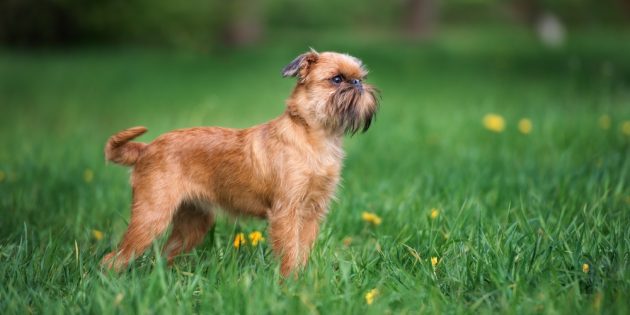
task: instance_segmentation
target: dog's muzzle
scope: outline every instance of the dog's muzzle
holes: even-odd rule
[[[361,81],[357,79],[354,79],[349,82],[362,94],[363,92],[363,86]]]

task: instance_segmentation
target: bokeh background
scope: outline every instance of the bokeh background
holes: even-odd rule
[[[509,104],[490,104],[496,102],[526,102],[519,111],[540,104],[541,93],[571,92],[600,93],[588,106],[599,108],[592,115],[606,115],[609,108],[620,103],[598,99],[620,97],[627,100],[630,2],[622,0],[595,1],[549,0],[433,0],[359,1],[269,0],[205,1],[133,0],[4,0],[0,2],[1,95],[5,135],[20,129],[72,129],[78,124],[99,125],[111,130],[135,123],[149,124],[151,115],[160,121],[182,119],[176,125],[215,123],[246,125],[280,111],[292,82],[280,80],[277,72],[292,58],[309,48],[347,52],[362,58],[375,73],[373,81],[383,87],[386,113],[401,115],[407,105],[414,105],[414,111],[444,109],[441,97],[462,96],[445,102],[458,111],[475,110],[475,115]],[[216,118],[251,100],[256,103],[238,118]],[[585,99],[575,95],[576,100],[551,106],[574,107]],[[500,95],[497,85],[504,86],[510,95]],[[562,88],[545,81],[561,82]]]
[[[182,3],[164,0],[153,1],[143,0],[101,0],[97,1],[63,0],[4,0],[0,5],[0,41],[8,45],[37,46],[118,43],[147,44],[187,48],[202,51],[260,43],[284,35],[287,31],[305,34],[326,32],[355,34],[365,36],[375,34],[400,37],[423,38],[437,36],[444,27],[459,26],[468,28],[480,25],[492,25],[497,29],[516,25],[533,30],[547,29],[547,33],[565,32],[573,28],[614,27],[627,26],[630,16],[630,3],[625,0],[594,1],[550,0],[459,0],[450,1],[430,0],[361,1],[357,0],[340,1],[286,0],[189,1]]]
[[[336,313],[345,314],[498,312],[503,313],[628,313],[630,236],[627,226],[630,221],[630,3],[626,0],[362,0],[329,1],[301,0],[168,1],[159,0],[0,0],[0,309],[5,313],[251,313]],[[106,139],[118,130],[142,124],[150,129],[139,141],[148,141],[171,129],[203,125],[246,127],[266,121],[284,112],[284,102],[296,80],[280,77],[281,68],[310,47],[349,53],[363,60],[370,70],[368,81],[382,90],[381,110],[368,133],[347,138],[343,185],[324,225],[311,259],[300,280],[279,285],[277,266],[267,244],[233,247],[234,235],[259,231],[266,237],[266,222],[222,217],[200,247],[168,269],[152,250],[128,273],[109,275],[101,273],[97,262],[122,237],[129,215],[128,168],[105,164],[102,151]]]

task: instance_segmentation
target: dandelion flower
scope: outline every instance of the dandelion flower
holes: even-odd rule
[[[99,230],[93,229],[92,232],[92,236],[98,241],[102,240],[104,236],[104,234],[103,232]]]
[[[518,123],[518,127],[519,131],[523,134],[527,134],[531,133],[532,129],[532,125],[533,127],[531,120],[530,120],[526,118],[522,118]]]
[[[6,176],[4,172],[2,171],[0,171],[0,182],[3,182]]]
[[[345,237],[342,241],[343,245],[347,247],[349,247],[352,243],[353,240],[352,237],[349,236]]]
[[[431,210],[430,215],[431,219],[435,219],[439,216],[440,212],[438,209],[434,208],[432,209]]]
[[[378,289],[374,288],[366,293],[365,296],[366,303],[369,305],[371,305],[376,297],[379,293]]]
[[[237,233],[235,236],[233,246],[237,249],[239,249],[241,246],[246,244],[246,239],[244,233]]]
[[[433,267],[436,267],[439,262],[439,259],[437,257],[433,256],[432,258],[431,256],[431,263]]]
[[[630,119],[629,121],[625,121],[622,123],[621,130],[624,135],[629,136],[630,136]]]
[[[380,225],[382,221],[382,219],[378,216],[376,214],[367,212],[363,212],[362,215],[362,219],[367,222],[371,223],[375,225]]]
[[[601,128],[605,130],[610,128],[611,122],[611,120],[609,116],[607,115],[601,115],[598,120],[598,124],[600,127]]]
[[[589,273],[590,269],[590,268],[589,264],[585,263],[582,266],[582,271],[585,273]]]
[[[257,246],[259,242],[263,242],[265,239],[262,234],[262,233],[258,231],[254,231],[249,234],[249,238],[252,245],[253,246]]]
[[[505,128],[505,121],[503,117],[499,115],[490,113],[491,114],[486,114],[483,118],[483,124],[485,128],[491,131],[498,133],[502,132]]]
[[[91,183],[93,180],[94,176],[94,172],[90,169],[85,169],[83,173],[83,178],[86,183]]]

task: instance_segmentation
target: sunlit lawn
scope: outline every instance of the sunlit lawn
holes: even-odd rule
[[[232,53],[223,50],[208,54],[147,49],[88,48],[43,52],[0,52],[0,313],[213,313],[348,314],[488,312],[513,313],[630,312],[630,178],[630,42],[627,33],[574,33],[565,49],[549,50],[539,46],[530,34],[510,30],[490,35],[452,30],[442,39],[415,44],[383,39],[368,42],[360,36],[349,43],[346,38],[286,39]],[[142,257],[129,271],[118,275],[100,272],[98,261],[122,237],[128,219],[130,194],[127,168],[105,164],[101,149],[108,135],[134,125],[146,125],[150,132],[140,139],[147,141],[170,129],[201,125],[248,127],[279,115],[294,81],[280,77],[280,68],[308,47],[345,51],[362,58],[371,70],[369,80],[382,90],[382,109],[369,132],[347,139],[343,182],[307,267],[298,278],[280,282],[277,265],[266,240],[253,246],[249,234],[258,231],[267,239],[266,224],[262,221],[222,217],[201,246],[168,268],[155,250]],[[239,232],[246,242],[234,247]]]

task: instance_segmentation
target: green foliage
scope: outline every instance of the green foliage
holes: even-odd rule
[[[187,47],[198,45],[202,47],[216,40],[219,35],[220,27],[228,17],[229,13],[223,1],[194,0],[183,3],[165,0],[111,0],[92,2],[69,0],[80,3],[68,6],[73,9],[74,15],[80,19],[82,28],[89,34],[93,34],[98,38],[109,40],[161,43],[178,46]]]
[[[630,118],[630,43],[611,33],[573,34],[564,50],[547,51],[526,34],[512,30],[490,33],[449,30],[441,40],[416,45],[372,37],[373,43],[362,42],[360,37],[287,38],[259,49],[212,55],[180,54],[140,50],[77,50],[51,54],[4,52],[0,53],[0,307],[3,314],[45,313],[237,313],[241,314],[282,313],[372,314],[403,313],[628,313],[630,232],[630,138],[619,130]],[[280,78],[279,69],[308,46],[347,51],[363,59],[371,71],[369,80],[382,90],[382,109],[369,132],[346,140],[347,157],[338,198],[324,224],[308,266],[298,279],[281,282],[268,243],[234,249],[231,241],[237,232],[263,231],[266,237],[266,222],[222,217],[200,247],[167,268],[155,247],[124,274],[101,273],[97,262],[122,237],[129,214],[128,170],[103,162],[102,149],[107,136],[125,127],[144,124],[151,131],[141,139],[147,141],[168,130],[199,125],[247,127],[278,115],[294,81]],[[506,129],[498,134],[484,129],[481,120],[486,113],[497,113],[505,119]],[[363,210],[378,214],[383,221],[378,227],[361,220]],[[525,116],[534,123],[530,134],[519,133],[516,123]],[[366,305],[365,294],[376,287],[379,291],[372,304]],[[604,113],[610,119],[607,130],[600,127]],[[92,230],[103,231],[104,239],[96,240]],[[440,209],[439,217],[430,219],[430,209]],[[434,268],[429,258],[440,258]]]
[[[402,18],[404,1],[400,0],[391,1],[365,0],[327,1],[305,0],[274,0],[266,2],[268,21],[271,28],[284,29],[292,29],[290,28],[346,31],[350,29],[367,29],[371,30],[392,28],[398,25]]]
[[[411,0],[378,1],[373,0],[318,1],[314,0],[235,0],[231,1],[207,0],[174,1],[168,0],[5,0],[0,2],[0,43],[7,45],[41,46],[46,45],[64,45],[82,43],[123,43],[146,44],[177,47],[189,50],[205,51],[231,44],[231,32],[246,24],[247,31],[275,36],[277,30],[315,30],[400,33],[408,23]],[[538,1],[530,0],[462,0],[446,1],[428,0],[437,2],[435,16],[424,14],[425,18],[434,19],[441,25],[462,25],[473,26],[490,22],[506,25],[514,24],[525,16],[532,20],[543,11],[551,11],[569,26],[624,25],[630,20],[630,10],[623,1],[561,0]]]
[[[0,41],[11,44],[39,45],[44,44],[60,44],[78,42],[117,42],[154,43],[190,48],[205,48],[212,43],[217,41],[222,27],[235,13],[229,2],[210,0],[194,0],[183,2],[177,2],[165,0],[97,0],[93,1],[73,0],[10,0],[0,4]]]

